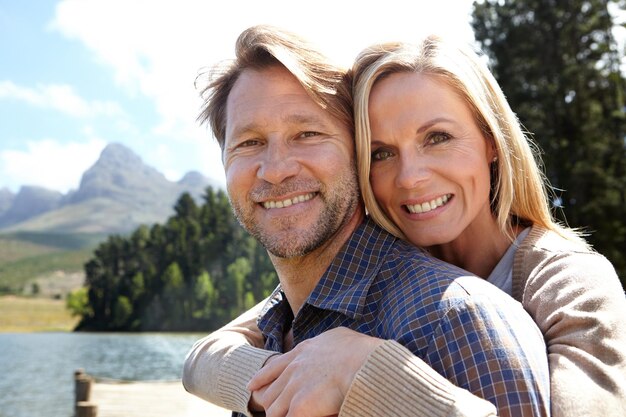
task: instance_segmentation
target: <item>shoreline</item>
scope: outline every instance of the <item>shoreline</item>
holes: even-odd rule
[[[78,323],[79,317],[72,317],[70,313],[65,307],[65,299],[59,299],[40,297],[29,297],[13,295],[2,295],[0,298],[0,333],[30,333],[53,332],[72,332]]]

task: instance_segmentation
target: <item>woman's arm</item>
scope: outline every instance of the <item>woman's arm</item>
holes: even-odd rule
[[[541,329],[547,344],[551,383],[552,415],[556,417],[573,416],[626,416],[626,300],[623,289],[611,264],[602,255],[587,251],[551,251],[542,247],[520,253],[525,255],[521,262],[523,274],[527,279],[522,289],[522,303]]]
[[[346,328],[337,328],[299,344],[294,351],[283,355],[255,378],[257,389],[279,377],[294,360],[299,366],[298,372],[285,375],[275,390],[283,392],[281,384],[288,384],[292,389],[285,401],[298,398],[292,405],[317,416],[316,410],[341,410],[341,416],[380,416],[415,415],[415,411],[430,403],[428,416],[488,417],[497,415],[494,405],[452,384],[396,341],[382,341]],[[184,364],[183,383],[187,391],[219,406],[252,415],[248,407],[250,396],[247,384],[268,359],[277,353],[261,349],[263,338],[256,324],[256,320],[265,300],[255,307],[215,332],[197,342],[190,351]],[[320,394],[336,390],[339,384],[345,388],[338,403],[324,404],[335,397]],[[309,378],[303,378],[299,372],[320,375],[320,368],[326,371],[315,383]],[[333,355],[320,354],[320,350],[331,348]],[[356,349],[357,346],[374,346],[373,349]],[[345,382],[341,384],[334,383],[340,379]]]
[[[370,355],[356,375],[341,408],[340,417],[416,415],[450,417],[489,417],[498,415],[495,406],[490,402],[452,384],[410,351],[396,341],[387,340]]]
[[[269,358],[277,353],[262,349],[264,342],[261,333],[256,324],[256,320],[266,301],[266,299],[220,329],[195,343],[185,359],[182,382],[187,391],[199,397],[224,408],[252,415],[248,407],[250,392],[246,387],[247,383]]]
[[[339,417],[386,417],[410,415],[414,416],[479,417],[496,416],[496,409],[493,404],[454,385],[396,341],[375,338],[344,327],[338,327],[298,344],[294,350],[282,355],[262,369],[253,379],[250,385],[252,389],[265,388],[260,400],[266,407],[268,417],[285,416],[288,409],[290,414],[302,417],[318,417],[339,413]]]

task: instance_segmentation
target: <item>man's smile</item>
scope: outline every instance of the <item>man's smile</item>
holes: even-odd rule
[[[308,193],[304,194],[282,200],[273,200],[262,202],[262,206],[266,209],[271,209],[288,207],[297,204],[310,200],[318,193]]]

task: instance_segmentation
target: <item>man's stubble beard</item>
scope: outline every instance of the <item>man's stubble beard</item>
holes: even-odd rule
[[[333,189],[329,190],[327,186],[322,185],[317,198],[321,198],[325,204],[316,222],[305,231],[290,232],[293,225],[300,221],[296,216],[283,218],[280,225],[273,225],[270,231],[265,231],[262,223],[254,221],[254,208],[244,208],[231,199],[231,204],[236,217],[241,225],[267,249],[274,256],[287,259],[307,255],[328,241],[348,223],[360,203],[358,183],[355,168],[350,169],[345,171],[341,177],[335,180]]]

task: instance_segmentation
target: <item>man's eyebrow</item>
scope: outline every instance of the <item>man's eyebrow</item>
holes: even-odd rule
[[[254,122],[250,122],[240,126],[235,126],[229,136],[233,138],[235,138],[247,132],[256,130],[256,126],[258,126],[258,124]]]
[[[293,125],[317,125],[325,129],[328,126],[325,120],[316,115],[300,113],[292,113],[282,118],[280,122]],[[232,137],[236,137],[248,132],[253,132],[262,128],[261,124],[255,121],[249,122],[239,126],[235,126],[231,134]]]
[[[328,124],[323,119],[316,115],[311,114],[307,114],[293,113],[295,114],[290,114],[283,118],[284,123],[297,124],[316,124],[324,127]]]

